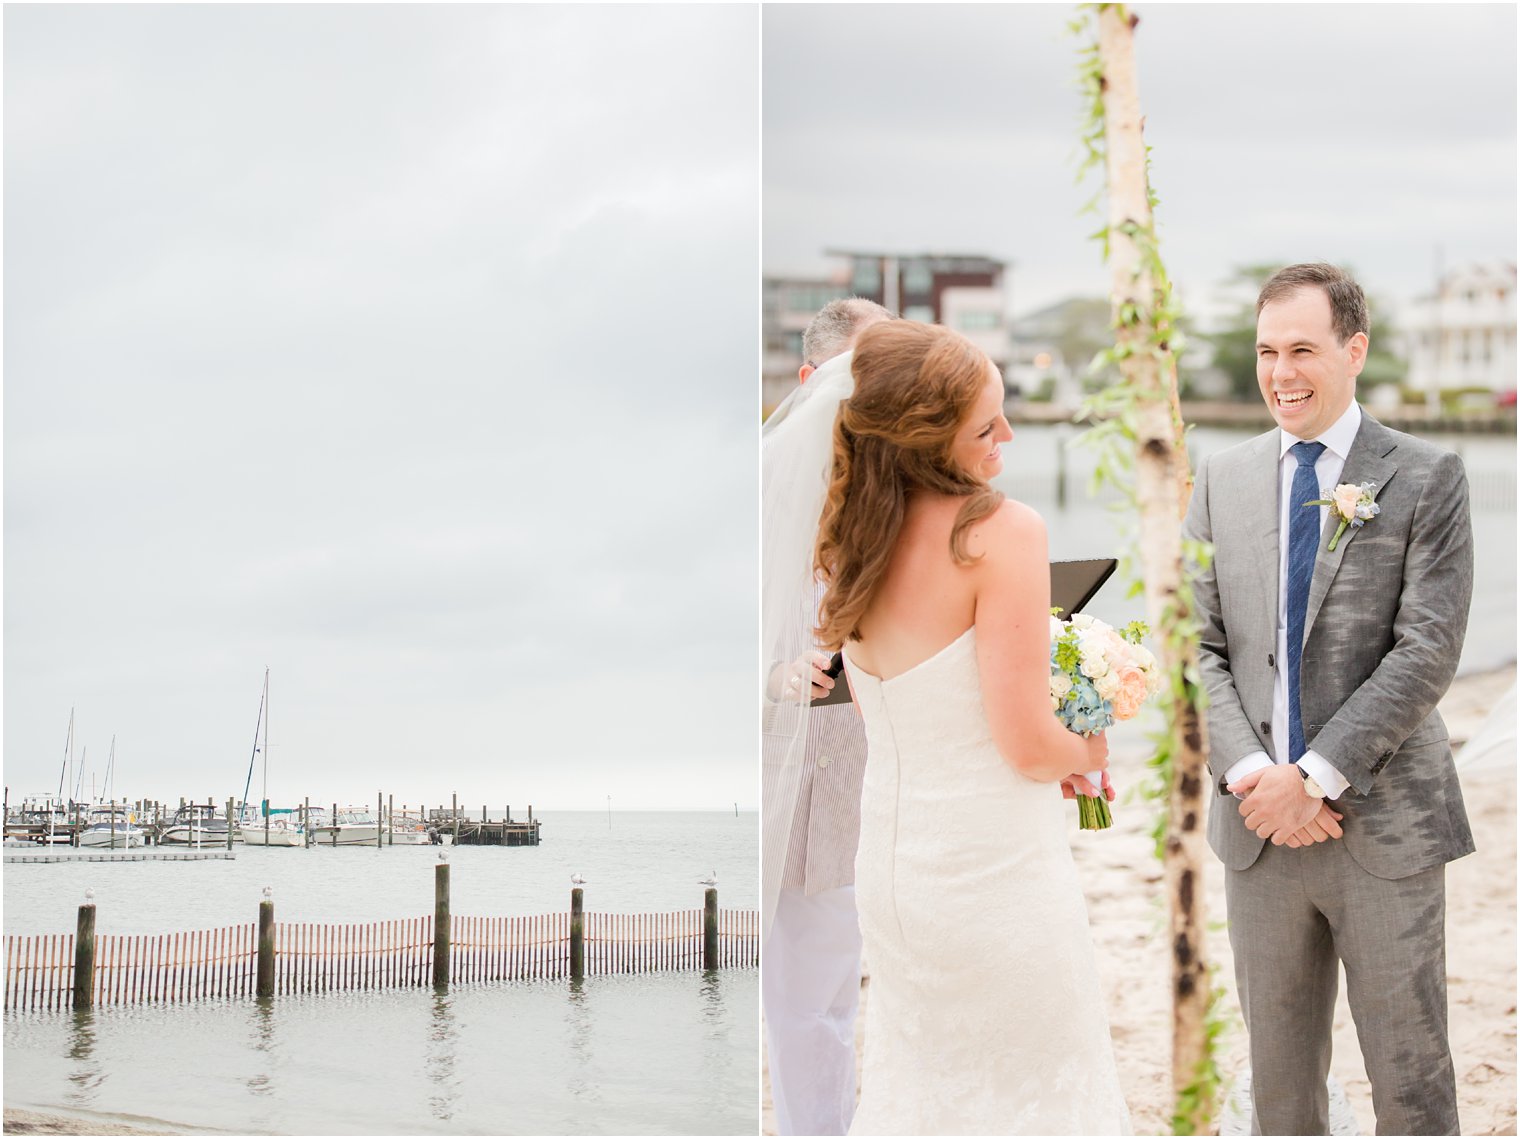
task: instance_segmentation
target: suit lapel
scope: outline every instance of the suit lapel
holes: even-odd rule
[[[1269,637],[1275,636],[1279,599],[1279,552],[1280,432],[1274,430],[1263,435],[1248,462],[1242,503],[1272,503],[1272,509],[1263,512],[1262,525],[1251,528],[1250,559],[1258,584],[1257,596],[1264,602],[1261,612]]]
[[[1374,501],[1398,468],[1391,455],[1397,448],[1396,436],[1364,412],[1362,422],[1346,460],[1338,483],[1376,483],[1371,492]],[[1306,645],[1318,613],[1351,543],[1361,528],[1349,525],[1332,553],[1327,547],[1342,521],[1333,506],[1329,511],[1321,537],[1307,603],[1304,636]]]

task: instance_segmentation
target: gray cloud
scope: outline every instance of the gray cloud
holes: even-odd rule
[[[53,787],[70,705],[94,759],[116,731],[125,788],[162,797],[240,792],[263,665],[275,669],[274,759],[299,774],[276,794],[347,799],[384,787],[553,806],[718,806],[753,799],[754,431],[757,167],[754,13],[729,8],[255,7],[10,8],[6,18],[6,757],[12,793]]]
[[[1404,302],[1430,287],[1438,245],[1447,264],[1513,256],[1515,244],[1515,12],[1497,5],[1160,5],[1138,5],[1137,60],[1165,254],[1178,287],[1205,305],[1232,265],[1253,261],[1323,257],[1353,263],[1373,293]],[[1076,212],[1099,182],[1073,186],[1080,100],[1075,87],[1076,42],[1064,31],[1073,9],[1051,5],[849,6],[768,7],[764,27],[765,265],[769,272],[819,268],[822,248],[843,246],[984,251],[1013,261],[1014,311],[1026,311],[1074,293],[1102,293],[1105,279],[1097,248],[1085,238],[1099,223]]]

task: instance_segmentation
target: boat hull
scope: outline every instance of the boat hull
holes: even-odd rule
[[[245,827],[241,831],[243,843],[248,846],[288,847],[297,848],[305,846],[305,837],[303,833],[289,830],[272,828],[267,832],[260,827]]]
[[[144,832],[136,827],[126,830],[118,828],[114,833],[108,829],[88,829],[81,833],[79,840],[79,847],[114,849],[126,849],[144,846]]]

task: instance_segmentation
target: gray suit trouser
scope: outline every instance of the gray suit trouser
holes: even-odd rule
[[[1258,860],[1244,871],[1227,870],[1228,915],[1238,990],[1249,1031],[1253,1097],[1253,1135],[1328,1135],[1327,1081],[1340,961],[1345,967],[1348,999],[1372,1088],[1378,1135],[1456,1135],[1459,1131],[1453,1066],[1447,1041],[1447,1003],[1444,942],[1444,865],[1398,880],[1379,879],[1359,867],[1340,840],[1330,840],[1305,848],[1265,845]]]

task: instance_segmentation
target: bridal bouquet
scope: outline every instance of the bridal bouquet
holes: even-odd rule
[[[1158,692],[1164,682],[1156,657],[1140,642],[1149,629],[1142,621],[1132,621],[1121,632],[1085,614],[1075,614],[1069,622],[1060,621],[1053,612],[1050,620],[1051,652],[1050,694],[1053,711],[1066,727],[1085,736],[1104,731],[1115,722],[1134,718],[1144,701]],[[1105,798],[1077,795],[1081,829],[1103,829],[1113,824]],[[1101,771],[1088,774],[1087,779],[1101,790]]]

